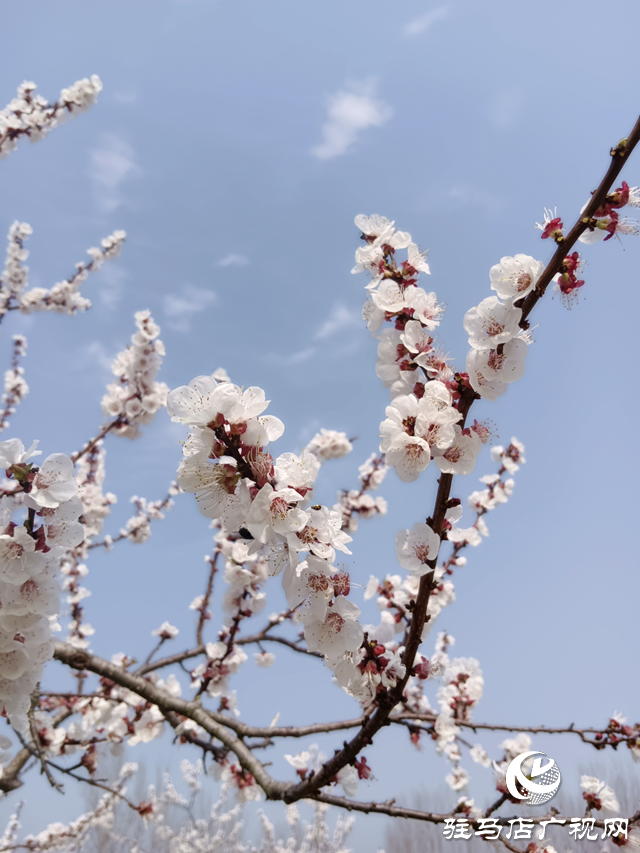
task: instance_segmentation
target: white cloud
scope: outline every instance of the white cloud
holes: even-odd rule
[[[82,356],[79,360],[74,360],[74,369],[83,369],[83,365],[88,361],[92,361],[98,364],[103,371],[111,372],[112,365],[115,358],[115,353],[109,353],[103,343],[98,341],[94,341],[82,349]]]
[[[352,328],[361,326],[362,322],[360,310],[355,309],[351,309],[341,303],[336,303],[333,308],[329,316],[320,327],[315,336],[315,340],[322,340],[348,328]]]
[[[163,301],[163,310],[169,327],[177,331],[186,332],[190,329],[192,316],[218,300],[215,292],[190,285],[184,285],[181,294],[166,294]]]
[[[91,166],[90,173],[99,207],[105,212],[111,212],[123,203],[119,187],[130,174],[138,168],[135,163],[133,149],[125,140],[114,134],[109,134],[104,137],[103,147],[91,151]]]
[[[313,356],[315,352],[315,348],[308,348],[292,354],[287,360],[289,364],[296,364],[304,362],[308,360]]]
[[[99,273],[101,281],[100,282],[99,297],[103,305],[109,308],[113,308],[121,299],[127,274],[120,265],[104,264]]]
[[[357,140],[359,133],[371,127],[379,127],[390,119],[393,111],[388,104],[375,98],[375,81],[371,80],[347,84],[346,88],[330,97],[328,107],[328,120],[323,126],[323,142],[311,149],[311,153],[323,160],[344,154]]]
[[[302,363],[309,360],[315,353],[315,348],[311,347],[287,355],[283,355],[278,353],[267,353],[266,357],[270,362],[276,366],[289,366]]]
[[[422,16],[418,17],[407,24],[404,28],[404,32],[406,36],[413,36],[421,34],[425,32],[436,22],[443,19],[449,15],[449,7],[445,5],[436,8]]]
[[[234,266],[245,266],[249,264],[249,259],[243,255],[239,254],[231,253],[217,261],[217,266],[223,267]]]

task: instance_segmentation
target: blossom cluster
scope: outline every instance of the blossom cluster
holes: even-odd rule
[[[169,489],[169,494],[163,500],[149,501],[142,497],[132,496],[130,500],[136,508],[136,513],[127,522],[125,527],[120,532],[120,538],[125,538],[135,544],[143,544],[151,537],[151,521],[164,519],[164,513],[172,509],[174,505],[172,497],[180,493],[180,490],[176,483],[172,483]],[[111,548],[113,541],[106,537],[105,546]]]
[[[41,95],[33,95],[37,85],[30,81],[24,81],[18,88],[16,97],[0,113],[0,158],[4,158],[16,148],[18,139],[22,136],[26,136],[33,142],[40,140],[51,130],[59,124],[64,123],[69,116],[74,116],[85,111],[96,102],[98,95],[103,87],[100,79],[96,74],[75,82],[72,86],[62,89],[58,101],[50,105]]]
[[[258,588],[268,575],[283,574],[283,586],[289,606],[296,610],[295,619],[303,623],[308,650],[321,652],[340,683],[353,695],[359,695],[360,685],[368,679],[364,671],[363,629],[358,621],[359,609],[349,598],[350,580],[348,573],[335,564],[336,550],[349,554],[347,544],[351,538],[343,531],[343,512],[310,502],[320,462],[308,447],[300,457],[287,452],[274,459],[267,447],[284,433],[284,425],[275,417],[262,415],[268,404],[263,390],[253,387],[243,390],[228,381],[219,381],[213,376],[202,376],[169,394],[167,406],[172,419],[191,427],[176,480],[183,490],[194,493],[201,513],[218,521],[221,530],[217,540],[227,559],[225,575],[231,586],[225,600],[231,613],[253,612],[262,599]],[[243,663],[243,653],[232,646],[233,628],[222,634],[220,642],[207,649],[208,661],[196,674],[207,691],[226,691],[225,676]],[[398,671],[389,666],[389,684]],[[364,475],[374,483],[373,473]]]
[[[126,236],[124,231],[116,231],[101,241],[101,248],[92,247],[86,251],[91,257],[91,262],[77,262],[75,273],[67,279],[57,283],[50,289],[38,287],[27,290],[29,269],[24,263],[30,254],[24,246],[25,241],[32,232],[30,225],[16,221],[9,228],[7,253],[0,288],[0,316],[11,310],[19,310],[24,314],[42,311],[51,311],[69,315],[84,311],[91,307],[91,301],[80,294],[79,289],[90,273],[99,270],[103,263],[119,255]]]
[[[0,842],[0,850],[7,851],[23,846],[36,853],[44,853],[50,851],[80,850],[89,840],[92,833],[96,830],[112,831],[114,825],[116,807],[126,793],[127,789],[125,783],[137,770],[137,764],[129,762],[123,765],[113,788],[103,795],[92,809],[67,824],[57,821],[48,825],[46,829],[36,834],[28,834],[21,844],[17,834],[21,827],[20,816],[23,803],[19,804],[17,809],[10,817]]]
[[[357,531],[359,518],[369,519],[377,515],[384,516],[387,511],[387,501],[381,496],[374,496],[369,493],[377,490],[384,479],[388,470],[385,464],[384,457],[373,453],[369,457],[359,468],[360,489],[344,490],[338,493],[338,501],[332,508],[342,514],[342,529],[351,533]]]
[[[95,773],[98,757],[97,748],[99,744],[105,744],[113,755],[121,755],[125,740],[131,746],[149,742],[163,735],[165,728],[165,717],[157,706],[143,700],[134,692],[105,680],[101,682],[99,690],[93,695],[70,698],[42,695],[39,708],[32,713],[41,751],[49,756],[72,755],[79,756],[82,764],[91,774]],[[181,685],[172,673],[164,680],[152,672],[149,677],[154,685],[177,697],[181,696]],[[67,726],[61,725],[62,719],[52,718],[48,712],[62,710],[68,710],[80,716]],[[112,659],[113,663],[126,669],[131,662],[123,654],[115,654]],[[74,642],[75,647],[85,648],[80,642]]]
[[[40,288],[33,288],[22,295],[18,306],[23,314],[38,311],[50,311],[70,315],[84,311],[91,307],[91,301],[80,294],[79,289],[90,273],[98,270],[104,262],[118,256],[126,236],[125,231],[117,230],[101,241],[101,248],[93,247],[87,250],[92,259],[89,263],[81,262],[76,263],[76,272],[67,279],[57,283],[50,289]]]
[[[30,254],[23,244],[32,233],[32,227],[27,223],[16,221],[11,224],[8,234],[8,242],[4,268],[2,272],[0,291],[0,311],[3,315],[8,310],[10,303],[19,304],[23,291],[27,285],[29,268],[24,263]]]
[[[345,433],[322,428],[311,440],[307,445],[306,450],[316,456],[321,462],[342,457],[350,453],[353,448],[352,444],[347,437]]]
[[[630,187],[625,180],[620,187],[608,194],[604,202],[594,213],[587,224],[587,229],[579,238],[581,242],[588,244],[611,239],[614,235],[625,234],[639,234],[637,221],[625,218],[621,219],[618,211],[627,206],[640,207],[640,187]],[[585,212],[586,203],[581,212]]]
[[[385,454],[386,464],[394,468],[401,479],[408,482],[415,480],[433,458],[442,473],[467,474],[474,468],[476,456],[486,438],[482,430],[460,426],[462,415],[457,409],[462,377],[453,373],[431,335],[439,324],[443,311],[434,293],[428,293],[417,285],[420,272],[429,273],[426,257],[406,232],[395,231],[394,224],[384,217],[358,215],[355,220],[366,246],[356,250],[356,265],[352,272],[370,271],[371,279],[367,286],[369,296],[362,314],[373,334],[377,334],[384,320],[394,325],[379,334],[378,357],[376,372],[390,391],[392,402],[380,427],[381,438],[380,451]],[[398,266],[396,251],[407,248],[407,259]]]
[[[519,379],[524,373],[527,350],[530,339],[520,326],[522,316],[521,301],[533,291],[544,270],[544,264],[527,255],[519,254],[512,257],[504,257],[490,269],[491,287],[497,294],[483,300],[478,306],[469,310],[464,317],[464,327],[469,337],[470,350],[466,362],[469,383],[478,394],[489,400],[495,400],[505,392],[509,384]]]
[[[152,319],[149,310],[135,313],[137,332],[132,336],[130,345],[116,357],[111,370],[118,381],[109,384],[102,402],[102,411],[106,418],[115,419],[109,428],[118,435],[130,438],[138,437],[140,425],[148,424],[152,421],[159,409],[165,406],[169,389],[165,383],[156,381],[165,351],[164,345],[158,338],[161,329]]]
[[[27,345],[27,338],[23,335],[14,335],[11,367],[5,372],[4,383],[4,393],[2,399],[4,407],[0,416],[0,432],[9,426],[9,417],[15,413],[16,407],[26,396],[29,392],[29,387],[24,378],[24,369],[20,364],[20,359],[26,355]]]
[[[41,677],[44,665],[52,656],[51,632],[59,607],[56,574],[66,550],[79,544],[84,539],[84,530],[79,520],[83,507],[77,496],[78,488],[71,459],[63,454],[52,454],[39,467],[28,460],[38,455],[37,442],[27,450],[18,438],[0,442],[0,463],[15,486],[13,492],[0,500],[0,596],[1,607],[0,626],[0,699],[15,728],[26,729],[31,692]]]
[[[117,502],[117,496],[111,492],[103,493],[103,486],[105,478],[105,462],[106,452],[103,440],[99,440],[83,455],[77,460],[78,471],[77,475],[78,487],[78,495],[82,503],[82,511],[85,534],[84,545],[89,546],[94,538],[101,533],[105,518],[110,514],[112,506]]]
[[[420,399],[426,379],[449,380],[453,374],[430,334],[439,325],[443,310],[434,292],[428,293],[417,284],[420,273],[430,273],[425,253],[421,252],[408,233],[394,230],[394,224],[384,217],[358,215],[354,220],[366,245],[356,250],[356,264],[351,273],[369,272],[372,278],[366,286],[369,296],[363,308],[363,318],[372,334],[378,334],[384,321],[393,322],[393,327],[383,330],[379,336],[378,357],[376,372],[390,392],[392,398],[413,392]],[[395,258],[396,250],[407,249],[407,259],[398,266]]]

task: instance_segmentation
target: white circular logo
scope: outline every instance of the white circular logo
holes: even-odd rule
[[[555,760],[538,751],[529,751],[516,756],[509,764],[506,774],[506,785],[511,796],[530,805],[537,805],[545,803],[552,799],[557,792],[561,782],[561,775]],[[543,759],[539,757],[534,759],[526,776],[521,765],[534,756],[540,756],[548,760],[543,765]],[[516,782],[522,787],[520,791],[517,786]]]

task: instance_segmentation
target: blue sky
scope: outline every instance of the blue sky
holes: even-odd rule
[[[298,451],[321,425],[359,437],[351,457],[324,467],[318,497],[330,504],[337,488],[354,484],[358,466],[374,449],[388,396],[375,376],[375,345],[359,320],[365,277],[349,275],[359,235],[352,218],[357,212],[385,214],[430,252],[431,277],[424,283],[448,306],[438,337],[460,366],[467,351],[463,313],[490,294],[488,270],[501,256],[524,252],[546,261],[551,250],[533,227],[546,204],[571,222],[606,169],[609,148],[629,131],[638,114],[637,59],[629,37],[640,25],[638,3],[621,0],[612,8],[587,0],[410,2],[322,3],[190,0],[2,4],[4,58],[0,97],[7,103],[22,79],[33,79],[48,98],[77,79],[97,72],[105,84],[97,106],[34,146],[24,144],[0,165],[1,232],[16,218],[31,223],[31,284],[49,287],[69,274],[87,249],[118,227],[128,232],[122,255],[82,286],[95,305],[84,317],[9,317],[0,345],[6,364],[12,332],[24,332],[30,340],[25,372],[32,392],[14,418],[8,435],[42,439],[44,452],[74,450],[101,425],[100,401],[112,358],[133,333],[133,312],[148,307],[161,326],[168,354],[160,377],[173,388],[223,365],[237,384],[262,386],[287,431],[273,449]],[[637,716],[638,562],[634,537],[638,483],[636,361],[639,242],[628,238],[588,248],[583,300],[570,312],[547,296],[531,318],[538,327],[525,374],[497,403],[481,402],[477,415],[493,419],[502,443],[515,434],[528,448],[512,502],[488,517],[491,534],[456,577],[457,601],[439,620],[456,638],[455,654],[479,658],[487,681],[477,720],[599,724],[616,710]],[[210,531],[186,496],[142,549],[128,544],[90,564],[87,618],[96,627],[95,652],[144,654],[151,630],[168,618],[190,637],[190,600],[201,591]],[[355,705],[331,686],[329,672],[292,663],[280,654],[280,668],[266,674],[251,667],[238,681],[239,704],[247,721],[309,722],[314,716],[354,715]],[[120,500],[105,529],[117,532],[130,513],[128,496],[162,497],[179,461],[181,432],[162,412],[138,442],[108,438],[108,487]],[[396,571],[393,534],[430,514],[436,481],[431,467],[414,486],[403,486],[391,473],[382,488],[390,514],[361,528],[349,563],[354,580]],[[443,795],[446,764],[427,748],[416,756],[401,735],[385,734],[368,759],[379,780],[361,794],[409,802],[412,790],[424,784]],[[74,816],[82,806],[72,788],[64,801],[40,785],[41,799],[25,811],[25,827]],[[584,747],[541,739],[573,781],[590,756]],[[486,452],[468,481],[457,480],[454,493],[463,499],[493,467]],[[381,822],[360,817],[354,839],[357,849],[368,850]],[[468,759],[472,796],[482,800],[491,779]],[[631,186],[640,183],[640,154],[624,173]],[[281,606],[278,582],[270,586],[267,613]],[[169,762],[169,750],[161,745],[153,761]]]

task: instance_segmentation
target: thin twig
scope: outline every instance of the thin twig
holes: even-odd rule
[[[119,415],[114,421],[102,428],[102,429],[98,436],[89,440],[81,450],[77,451],[71,455],[71,460],[75,463],[83,456],[90,451],[113,429],[122,424],[122,419]]]
[[[207,610],[211,598],[213,587],[214,577],[217,571],[217,563],[220,551],[217,547],[213,556],[210,560],[210,569],[207,586],[200,610],[196,633],[196,639],[198,646],[203,646],[203,633],[204,625],[207,619]]]

